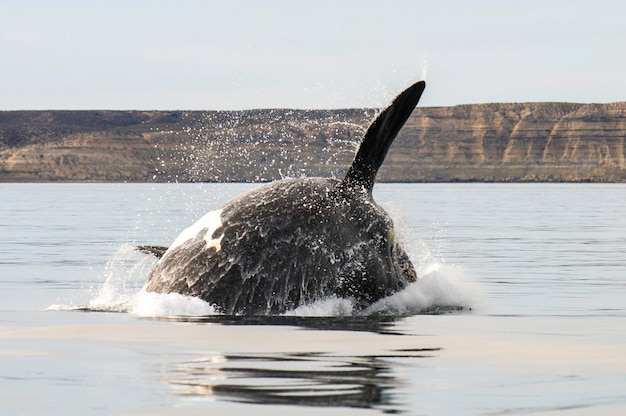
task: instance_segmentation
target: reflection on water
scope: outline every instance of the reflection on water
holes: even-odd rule
[[[371,355],[347,355],[329,351],[325,352],[318,351],[257,353],[236,353],[212,352],[198,358],[172,364],[166,371],[166,381],[173,389],[174,395],[196,399],[217,399],[242,403],[325,407],[373,408],[392,413],[399,412],[404,407],[397,394],[398,387],[410,384],[410,380],[403,380],[398,377],[397,365],[407,366],[433,356],[440,348],[421,348],[393,349]],[[263,317],[230,316],[209,316],[205,317],[174,317],[157,319],[188,323],[251,326],[289,326],[316,331],[327,331],[370,332],[386,337],[404,337],[395,324],[402,318],[395,316],[320,317],[279,316]]]
[[[367,356],[338,356],[326,353],[225,355],[214,354],[201,359],[179,363],[170,368],[168,383],[174,388],[174,394],[196,398],[217,399],[256,404],[274,404],[321,407],[375,408],[388,412],[399,412],[402,406],[393,390],[409,381],[398,379],[394,374],[395,359],[403,361],[405,366],[408,360],[430,358],[437,348],[390,351],[387,355]]]
[[[240,316],[212,315],[210,316],[192,317],[186,316],[160,317],[150,317],[144,319],[153,319],[163,321],[185,322],[196,323],[213,323],[223,325],[246,326],[250,325],[261,326],[291,326],[304,329],[338,331],[360,331],[384,334],[403,335],[394,328],[394,324],[401,317],[397,316],[357,316],[335,317],[311,317],[289,316]]]
[[[197,323],[213,323],[223,325],[229,325],[282,326],[291,326],[306,329],[316,330],[369,332],[390,335],[404,335],[393,325],[399,320],[405,317],[401,315],[375,315],[353,316],[316,317],[279,315],[273,316],[246,316],[210,315],[208,316],[168,316],[146,317],[142,319],[152,319],[162,321]],[[433,306],[433,307],[421,310],[419,315],[440,315],[466,311],[464,307],[457,306]]]

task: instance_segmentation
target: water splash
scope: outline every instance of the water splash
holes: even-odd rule
[[[143,286],[150,271],[155,265],[156,261],[154,257],[141,254],[130,245],[122,245],[115,253],[110,261],[106,264],[105,271],[104,282],[95,290],[92,289],[93,297],[88,306],[90,308],[96,310],[127,311],[129,303]]]
[[[312,317],[330,317],[351,316],[354,312],[354,303],[349,299],[338,298],[334,296],[308,305],[303,305],[285,313],[284,315],[289,316]]]
[[[193,317],[196,316],[208,316],[217,314],[214,308],[208,303],[199,298],[181,295],[177,293],[161,294],[146,291],[143,289],[129,302],[128,309],[129,313],[142,317],[160,317],[183,316]]]
[[[196,316],[216,315],[216,311],[211,305],[198,298],[173,293],[167,294],[160,294],[145,291],[144,285],[150,271],[156,265],[156,258],[140,253],[130,245],[123,245],[116,252],[106,266],[104,279],[103,283],[96,288],[91,288],[92,298],[87,305],[51,305],[47,310],[64,311],[121,312],[143,317]]]
[[[427,271],[419,280],[411,284],[402,290],[378,301],[363,310],[357,310],[352,300],[333,297],[301,306],[285,313],[286,316],[319,317],[372,316],[402,316],[422,314],[436,314],[454,311],[474,311],[483,309],[483,295],[480,286],[462,268],[436,263],[432,263],[423,269]]]
[[[435,262],[422,265],[418,268],[421,278],[401,291],[378,301],[364,310],[357,310],[352,300],[332,297],[298,307],[285,313],[286,316],[312,317],[338,317],[372,315],[402,316],[456,310],[475,310],[482,306],[482,293],[479,285],[461,268]],[[165,294],[146,292],[143,285],[156,260],[151,256],[140,254],[132,246],[124,245],[115,254],[107,266],[106,278],[99,288],[93,291],[93,299],[86,305],[79,306],[67,305],[51,305],[47,310],[73,310],[103,312],[121,312],[143,317],[197,317],[217,315],[217,311],[208,303],[198,298],[173,293]],[[423,258],[432,258],[432,251]]]
[[[403,290],[376,302],[362,312],[367,315],[375,314],[386,315],[413,315],[423,313],[431,313],[439,311],[458,310],[474,310],[481,307],[482,301],[482,294],[479,285],[460,268],[434,263],[429,266],[430,270],[417,281],[408,286]]]
[[[183,115],[184,127],[177,134],[175,140],[164,141],[155,145],[159,151],[157,171],[153,180],[172,182],[196,181],[201,182],[220,182],[243,181],[263,182],[285,178],[308,176],[334,177],[343,172],[352,161],[354,150],[375,112],[368,110],[351,109],[339,110],[285,110],[266,109],[262,110],[198,112]]]

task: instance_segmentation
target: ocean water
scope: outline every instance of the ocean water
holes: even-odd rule
[[[323,414],[356,415],[394,413],[417,415],[626,415],[626,184],[376,184],[375,199],[393,215],[397,232],[423,279],[405,290],[378,303],[365,314],[354,314],[350,302],[332,298],[271,319],[216,316],[210,306],[198,299],[145,293],[141,289],[154,260],[131,249],[138,244],[171,245],[178,233],[218,204],[255,186],[250,184],[0,184],[0,415],[70,415]]]

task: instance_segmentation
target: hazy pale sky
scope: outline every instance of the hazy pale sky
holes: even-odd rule
[[[626,2],[622,0],[423,0],[218,0],[88,0],[3,0],[0,6],[0,110],[31,109],[182,109],[319,108],[382,107],[396,92],[425,76],[427,87],[421,106],[444,106],[467,103],[544,101],[605,102],[626,101]]]

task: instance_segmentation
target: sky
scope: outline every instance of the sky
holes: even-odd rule
[[[626,3],[622,0],[171,0],[54,0],[3,0],[0,6],[0,110],[87,109],[138,110],[224,110],[270,108],[346,108],[383,106],[398,92],[419,79],[426,79],[427,85],[420,106],[441,106],[493,102],[565,101],[581,103],[626,101]]]

